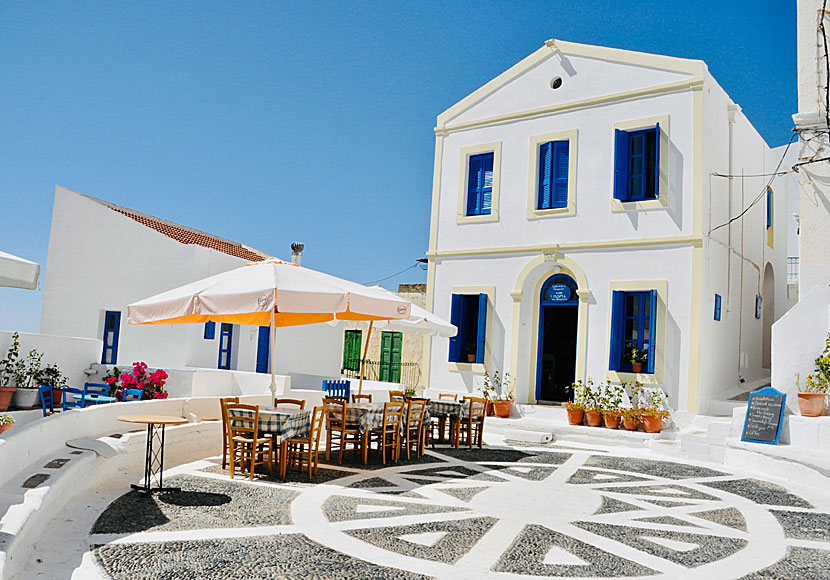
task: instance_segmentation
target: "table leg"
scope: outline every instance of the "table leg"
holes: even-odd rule
[[[279,462],[280,466],[280,477],[284,482],[287,478],[287,439],[283,439],[283,440],[280,444],[280,458]]]
[[[368,462],[368,453],[369,433],[368,429],[362,433],[362,439],[361,443],[362,451],[362,457],[363,463],[365,466]]]
[[[165,425],[161,424],[160,428],[151,423],[148,423],[148,428],[145,461],[144,485],[131,484],[131,488],[144,493],[150,493],[160,491],[180,491],[179,487],[163,487],[163,478],[164,449],[165,435]],[[158,476],[158,487],[152,487],[152,480],[154,476]]]

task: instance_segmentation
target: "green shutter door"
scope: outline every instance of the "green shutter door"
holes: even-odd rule
[[[398,332],[392,333],[391,356],[390,382],[399,383],[401,375],[401,365],[402,339],[402,333]]]
[[[343,369],[355,371],[359,370],[360,364],[360,351],[362,339],[362,330],[346,330],[344,336]]]
[[[392,353],[392,332],[382,332],[381,341],[381,353],[379,373],[379,381],[390,382],[390,365]]]
[[[379,380],[386,382],[400,382],[401,369],[400,368],[402,345],[402,333],[398,332],[383,332],[381,338],[381,354]]]

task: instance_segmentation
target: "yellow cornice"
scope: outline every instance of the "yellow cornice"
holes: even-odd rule
[[[432,260],[440,258],[505,254],[556,253],[578,250],[592,250],[612,248],[649,247],[657,246],[688,245],[696,247],[702,247],[703,237],[698,235],[678,236],[631,239],[591,241],[587,242],[565,242],[554,244],[537,244],[531,245],[460,249],[454,250],[437,250],[428,252],[427,257]]]

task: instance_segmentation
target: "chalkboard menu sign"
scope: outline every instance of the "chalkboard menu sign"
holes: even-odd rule
[[[766,387],[750,394],[743,432],[741,439],[743,441],[777,445],[779,438],[785,406],[786,394],[782,393],[771,387]]]

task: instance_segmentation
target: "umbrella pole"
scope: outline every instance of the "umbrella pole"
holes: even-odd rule
[[[373,320],[370,320],[370,323],[367,335],[367,338],[361,363],[360,379],[359,386],[359,390],[358,395],[362,394],[362,386],[364,377],[365,367],[365,363],[370,339],[373,325]]]
[[[270,389],[273,397],[276,397],[275,365],[274,355],[275,349],[275,317],[274,310],[272,307],[270,314],[270,330],[269,351],[270,349],[269,358],[269,364],[271,372],[271,380]]]

